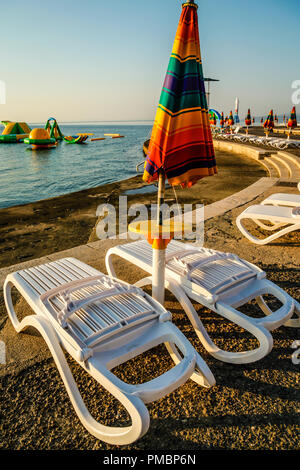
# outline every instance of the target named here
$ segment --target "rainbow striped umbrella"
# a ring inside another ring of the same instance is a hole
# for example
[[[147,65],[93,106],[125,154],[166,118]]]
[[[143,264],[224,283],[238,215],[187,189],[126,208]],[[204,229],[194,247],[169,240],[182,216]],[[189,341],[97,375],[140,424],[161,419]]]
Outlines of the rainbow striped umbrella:
[[[228,124],[229,126],[233,126],[234,124],[234,120],[233,113],[234,112],[230,111],[229,119],[228,120]]]
[[[158,195],[158,211],[155,238],[149,235],[149,229],[145,228],[146,235],[153,248],[152,296],[162,304],[164,301],[165,269],[165,253],[168,240],[163,239],[164,229],[170,221],[163,221],[162,205],[164,201],[165,178],[172,185],[180,185],[184,187],[190,187],[203,177],[215,175],[217,171],[204,83],[199,38],[197,6],[193,1],[189,0],[182,4],[182,11],[166,75],[161,94],[152,132],[145,164],[143,180],[148,183],[159,180]]]
[[[224,113],[222,111],[221,115],[220,124],[221,128],[224,128],[225,121],[224,117]]]
[[[288,127],[291,129],[293,129],[297,127],[297,123],[296,110],[295,106],[294,106],[291,112],[291,114],[288,123]]]
[[[265,122],[264,123],[263,127],[268,131],[273,130],[274,126],[274,121],[273,110],[271,110]]]
[[[246,134],[248,134],[248,127],[251,125],[252,121],[250,109],[248,109],[248,111],[247,115],[245,119],[246,130]]]
[[[216,174],[217,172],[208,112],[201,58],[198,27],[197,5],[191,2],[185,2],[182,7],[182,11],[165,80],[163,86],[150,141],[143,178],[146,182],[150,183],[158,179],[159,172],[163,171],[171,185],[180,185],[184,187],[189,187],[195,183],[201,178]]]
[[[247,126],[251,125],[252,122],[250,109],[248,109],[248,111],[247,115],[245,119],[245,122],[246,126]]]
[[[213,115],[210,116],[210,124],[214,126],[218,125],[217,124],[217,121],[216,116],[213,112]]]

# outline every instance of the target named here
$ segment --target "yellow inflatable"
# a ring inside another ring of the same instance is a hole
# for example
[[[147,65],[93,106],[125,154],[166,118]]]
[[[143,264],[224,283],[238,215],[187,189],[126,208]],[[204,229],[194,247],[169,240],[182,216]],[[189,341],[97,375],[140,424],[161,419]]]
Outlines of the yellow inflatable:
[[[29,126],[24,122],[19,122],[3,121],[1,122],[5,127],[0,138],[0,143],[16,143],[21,142],[25,139],[24,138],[28,137],[31,130]]]
[[[56,140],[54,137],[50,137],[48,130],[40,128],[36,128],[31,131],[29,137],[25,139],[24,138],[24,143],[32,145],[32,149],[40,149],[51,148],[56,147]]]

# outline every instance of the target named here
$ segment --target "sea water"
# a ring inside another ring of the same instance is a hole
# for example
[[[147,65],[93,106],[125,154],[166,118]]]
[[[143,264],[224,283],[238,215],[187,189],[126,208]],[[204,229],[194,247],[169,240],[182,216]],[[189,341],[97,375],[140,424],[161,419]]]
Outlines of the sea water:
[[[62,133],[67,136],[79,133],[93,133],[94,135],[88,138],[87,143],[80,145],[60,142],[55,149],[32,150],[26,144],[0,144],[0,208],[23,204],[98,186],[102,184],[119,181],[136,175],[136,165],[144,159],[142,150],[144,141],[150,138],[152,127],[151,123],[128,125],[118,123],[100,124],[90,123],[92,124],[64,124],[60,125]],[[115,139],[108,137],[104,140],[91,142],[91,138],[103,137],[108,133],[122,134],[125,138]],[[31,127],[42,127],[44,125],[30,124]]]

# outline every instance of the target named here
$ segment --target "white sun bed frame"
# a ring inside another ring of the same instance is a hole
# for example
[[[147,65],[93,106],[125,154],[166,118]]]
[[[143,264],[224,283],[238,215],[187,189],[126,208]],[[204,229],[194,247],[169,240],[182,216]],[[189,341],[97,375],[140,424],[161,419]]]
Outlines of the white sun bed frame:
[[[80,420],[87,430],[97,438],[111,444],[125,445],[133,442],[145,434],[149,426],[149,414],[145,404],[159,399],[172,391],[191,378],[198,383],[206,387],[214,386],[215,380],[209,368],[187,339],[171,321],[171,315],[158,303],[140,289],[118,280],[112,279],[89,266],[73,258],[66,258],[61,260],[19,271],[8,275],[4,287],[5,301],[9,317],[18,333],[29,327],[35,327],[45,340],[52,354],[73,406]],[[80,394],[63,352],[63,347],[83,368],[87,372],[123,404],[131,418],[131,426],[117,427],[102,425],[91,416]],[[124,382],[111,372],[111,369],[137,356],[164,342],[177,365],[158,377],[143,384],[133,385]],[[35,313],[19,321],[14,310],[11,294],[11,286],[16,287]]]
[[[238,228],[245,237],[252,242],[259,245],[265,245],[281,237],[286,234],[300,229],[300,207],[288,207],[263,204],[255,205],[247,207],[237,218],[236,223]],[[250,220],[263,229],[268,231],[275,232],[271,235],[261,239],[253,235],[247,230],[243,224],[243,220]]]
[[[294,300],[285,292],[276,285],[266,279],[266,274],[256,266],[238,258],[236,255],[220,252],[173,240],[168,246],[166,253],[166,277],[165,286],[177,299],[183,308],[192,324],[198,337],[203,345],[210,354],[221,361],[232,363],[250,363],[261,359],[271,351],[273,344],[273,339],[269,332],[283,324],[291,326],[300,326],[299,319],[291,319],[294,311]],[[196,301],[251,333],[259,341],[259,347],[252,350],[237,352],[224,351],[217,346],[209,336],[191,301]],[[115,270],[113,264],[113,256],[117,255],[139,267],[151,275],[135,283],[140,287],[151,284],[152,264],[152,248],[145,239],[139,241],[117,246],[108,250],[106,257],[106,268],[111,277],[115,277]],[[256,298],[257,303],[265,316],[261,318],[253,318],[237,310],[239,307]],[[278,310],[272,312],[263,298],[264,294],[271,294],[283,304]]]

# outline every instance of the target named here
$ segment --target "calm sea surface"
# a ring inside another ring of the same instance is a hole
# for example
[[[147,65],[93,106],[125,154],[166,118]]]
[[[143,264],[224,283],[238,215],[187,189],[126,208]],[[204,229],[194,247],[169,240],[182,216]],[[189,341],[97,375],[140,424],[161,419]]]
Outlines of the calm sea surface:
[[[87,144],[82,145],[60,142],[56,148],[48,150],[31,150],[27,144],[0,144],[0,208],[3,208],[35,201],[97,186],[103,184],[122,180],[136,175],[136,164],[143,160],[142,146],[144,141],[150,137],[152,125],[117,125],[112,123],[108,125],[59,125],[64,135],[74,135],[79,132],[87,132],[94,133],[94,138],[103,137],[104,133],[118,133],[126,137],[121,139],[112,139],[108,137],[104,141],[92,142],[88,139]],[[41,125],[31,125],[31,127],[44,127]]]

